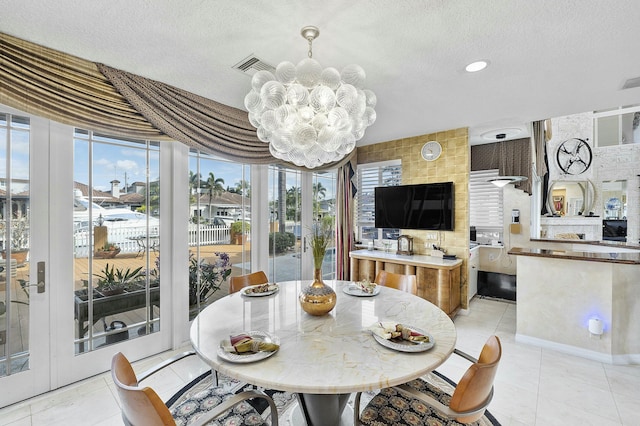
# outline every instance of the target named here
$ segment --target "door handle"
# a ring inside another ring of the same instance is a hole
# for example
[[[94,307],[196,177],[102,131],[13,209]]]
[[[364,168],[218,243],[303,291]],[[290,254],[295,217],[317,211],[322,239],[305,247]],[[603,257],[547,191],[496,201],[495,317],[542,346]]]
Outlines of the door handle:
[[[37,289],[37,293],[44,293],[45,291],[45,261],[41,261],[37,263],[37,283],[36,285]]]

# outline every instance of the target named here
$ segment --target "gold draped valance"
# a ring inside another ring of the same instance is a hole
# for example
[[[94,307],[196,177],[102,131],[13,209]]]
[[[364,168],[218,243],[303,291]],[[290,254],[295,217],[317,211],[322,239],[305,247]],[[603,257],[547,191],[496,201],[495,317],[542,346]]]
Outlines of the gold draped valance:
[[[157,140],[176,140],[201,151],[246,164],[286,164],[270,155],[268,144],[257,139],[256,130],[249,122],[247,113],[163,83],[79,58],[5,34],[0,33],[0,102],[16,109],[66,124],[112,135]],[[340,161],[326,165],[315,170],[329,169],[347,163],[353,153]],[[301,169],[287,163],[289,167]]]

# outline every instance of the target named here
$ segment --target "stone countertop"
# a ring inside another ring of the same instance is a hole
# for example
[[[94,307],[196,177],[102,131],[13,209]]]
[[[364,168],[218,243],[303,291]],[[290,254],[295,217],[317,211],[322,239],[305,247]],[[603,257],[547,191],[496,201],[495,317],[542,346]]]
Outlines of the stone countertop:
[[[568,239],[541,239],[531,238],[530,241],[537,242],[563,243],[578,244],[598,245],[599,246],[621,248],[637,249],[640,250],[640,244],[635,244],[628,242],[615,241],[597,240]]]
[[[601,262],[608,263],[619,263],[640,265],[640,252],[636,253],[628,253],[586,252],[568,251],[564,250],[532,248],[526,248],[514,247],[509,250],[508,254],[525,256],[572,260]],[[565,240],[568,242],[573,242],[573,240]],[[552,240],[557,243],[559,240]]]
[[[352,258],[367,259],[393,262],[417,266],[436,267],[442,269],[452,269],[463,263],[461,258],[451,260],[437,257],[417,254],[411,255],[404,255],[376,250],[357,250],[349,252],[349,256]]]

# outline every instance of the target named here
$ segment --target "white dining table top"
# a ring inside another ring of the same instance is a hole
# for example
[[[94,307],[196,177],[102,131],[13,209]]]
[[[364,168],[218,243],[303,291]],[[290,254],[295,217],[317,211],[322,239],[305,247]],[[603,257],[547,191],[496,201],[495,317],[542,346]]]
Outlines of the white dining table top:
[[[310,284],[311,280],[279,282],[279,291],[272,295],[260,297],[247,297],[238,292],[217,300],[201,312],[193,322],[190,332],[190,340],[196,352],[218,372],[251,384],[284,391],[317,394],[337,394],[371,390],[397,385],[421,376],[435,369],[449,357],[455,347],[456,333],[453,322],[440,308],[421,298],[398,290],[382,287],[378,295],[371,297],[361,297],[345,294],[342,287],[352,284],[348,281],[324,281],[337,292],[337,305],[328,315],[312,317],[301,309],[298,299],[301,288]],[[221,341],[244,331],[265,331],[280,338],[280,348],[273,356],[251,363],[233,363],[218,357],[217,351]],[[374,339],[368,327],[379,321],[393,321],[422,329],[433,336],[436,345],[427,351],[414,353],[400,352],[382,345]]]

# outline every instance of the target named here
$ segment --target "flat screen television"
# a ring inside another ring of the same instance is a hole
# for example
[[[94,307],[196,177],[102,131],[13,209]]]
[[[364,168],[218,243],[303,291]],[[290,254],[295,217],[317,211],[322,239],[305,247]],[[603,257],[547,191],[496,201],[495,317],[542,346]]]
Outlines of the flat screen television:
[[[388,228],[454,231],[454,189],[453,182],[434,183],[381,187],[376,187],[374,192],[375,206],[375,228]]]

